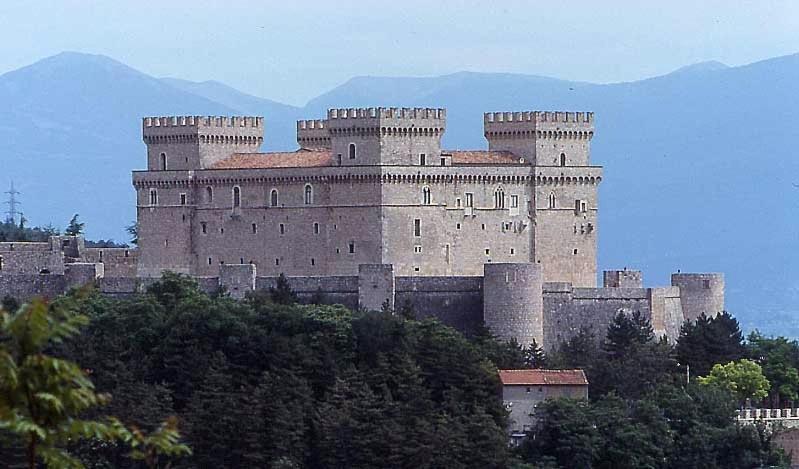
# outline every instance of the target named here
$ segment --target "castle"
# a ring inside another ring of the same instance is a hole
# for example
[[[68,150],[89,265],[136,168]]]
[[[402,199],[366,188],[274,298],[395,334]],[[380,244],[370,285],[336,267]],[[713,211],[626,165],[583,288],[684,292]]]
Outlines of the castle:
[[[714,314],[724,309],[724,280],[721,274],[674,274],[671,287],[643,288],[640,271],[605,271],[602,288],[597,288],[598,187],[602,180],[602,167],[590,164],[590,145],[595,130],[592,112],[500,112],[484,114],[484,128],[489,150],[447,150],[440,148],[447,121],[445,109],[362,108],[329,110],[325,119],[297,122],[298,151],[259,154],[265,133],[262,117],[144,117],[143,138],[147,148],[147,170],[132,173],[137,196],[138,250],[86,249],[79,239],[58,238],[35,249],[18,243],[0,243],[0,296],[24,276],[63,276],[65,286],[92,278],[106,294],[129,294],[168,270],[195,276],[209,291],[223,285],[233,296],[272,285],[282,272],[302,298],[372,309],[409,303],[420,316],[431,315],[466,331],[484,323],[497,335],[527,345],[534,340],[548,348],[584,327],[603,328],[617,312],[641,311],[651,319],[656,332],[675,338],[684,319],[704,313]],[[22,252],[40,252],[55,265],[42,269],[31,257],[19,257]]]

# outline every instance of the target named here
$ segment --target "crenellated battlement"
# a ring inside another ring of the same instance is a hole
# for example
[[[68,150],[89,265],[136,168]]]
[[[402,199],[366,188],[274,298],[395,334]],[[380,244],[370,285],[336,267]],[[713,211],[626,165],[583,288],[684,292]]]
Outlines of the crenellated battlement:
[[[319,148],[330,148],[331,142],[330,134],[326,120],[318,119],[316,120],[301,120],[297,121],[297,141],[300,147],[304,149]]]
[[[230,128],[244,127],[263,129],[263,117],[249,116],[234,116],[230,117],[224,116],[155,116],[142,118],[143,128],[172,128],[177,127],[181,128],[192,127],[199,128],[203,127]]]
[[[297,131],[304,130],[312,130],[316,129],[317,130],[326,129],[326,121],[321,119],[317,119],[313,120],[297,120]]]
[[[490,112],[484,113],[484,123],[502,123],[521,122],[574,123],[594,124],[594,116],[593,112],[575,112],[553,111],[525,111],[523,112]]]
[[[351,108],[329,109],[327,114],[328,120],[351,119],[419,119],[446,120],[446,110],[442,108],[400,108],[392,107],[388,108],[378,107],[370,107],[368,108]]]

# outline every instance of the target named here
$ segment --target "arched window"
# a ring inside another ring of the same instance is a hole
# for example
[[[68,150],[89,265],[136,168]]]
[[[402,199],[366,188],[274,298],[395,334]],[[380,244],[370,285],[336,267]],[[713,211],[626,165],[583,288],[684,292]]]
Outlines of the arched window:
[[[566,166],[566,157],[565,153],[561,153],[560,156],[560,166]]]
[[[211,203],[213,202],[213,189],[211,186],[207,186],[206,189],[206,202],[210,204]]]
[[[355,143],[350,143],[349,146],[349,159],[355,159],[356,157],[356,147]]]
[[[161,153],[160,156],[160,160],[161,170],[167,170],[167,157],[165,153]]]
[[[504,209],[505,207],[505,196],[504,191],[500,186],[495,192],[495,208],[500,209]]]
[[[156,189],[150,189],[149,193],[150,197],[150,205],[154,205],[153,206],[158,204],[158,200],[157,193]]]
[[[431,204],[431,192],[429,187],[425,186],[422,191],[423,191],[423,205],[427,205]]]
[[[241,190],[239,186],[234,186],[233,189],[233,207],[238,209],[241,205]]]
[[[555,208],[556,204],[556,197],[554,193],[555,192],[551,192],[548,199],[548,207],[551,208]]]
[[[306,183],[304,191],[304,204],[309,205],[313,203],[313,189],[311,185]]]
[[[270,206],[273,207],[277,207],[278,205],[278,193],[277,189],[272,189],[270,195]]]

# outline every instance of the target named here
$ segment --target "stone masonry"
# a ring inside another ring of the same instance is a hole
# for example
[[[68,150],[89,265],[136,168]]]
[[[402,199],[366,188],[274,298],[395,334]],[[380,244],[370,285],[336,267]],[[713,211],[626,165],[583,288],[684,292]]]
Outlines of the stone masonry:
[[[496,112],[483,115],[488,150],[442,150],[440,140],[446,130],[446,110],[431,108],[330,109],[325,118],[297,122],[298,151],[259,154],[264,132],[262,117],[147,117],[141,123],[147,151],[147,169],[132,174],[137,196],[139,249],[86,249],[81,238],[55,237],[48,243],[0,243],[0,294],[26,299],[33,295],[53,296],[78,283],[95,282],[102,292],[115,296],[133,294],[170,270],[191,275],[209,292],[222,288],[235,297],[274,285],[278,275],[284,273],[302,301],[316,300],[373,310],[411,306],[419,317],[434,316],[465,331],[486,324],[497,336],[527,345],[533,340],[549,348],[585,327],[604,328],[616,313],[640,311],[650,318],[657,332],[675,338],[683,320],[724,310],[724,279],[722,274],[674,274],[671,287],[644,288],[640,271],[605,271],[602,288],[597,288],[598,185],[603,181],[602,167],[590,164],[590,142],[594,135],[594,114],[579,112]]]

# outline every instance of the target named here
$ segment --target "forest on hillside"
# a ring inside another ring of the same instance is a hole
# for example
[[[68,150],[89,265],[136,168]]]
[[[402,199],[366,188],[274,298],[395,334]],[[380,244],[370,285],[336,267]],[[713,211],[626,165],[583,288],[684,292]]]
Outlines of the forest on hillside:
[[[728,314],[686,323],[676,345],[655,337],[650,324],[638,314],[617,317],[606,331],[583,330],[548,356],[538,347],[498,342],[485,331],[469,338],[434,320],[416,320],[412,310],[375,312],[351,311],[341,306],[299,305],[285,282],[240,301],[221,294],[207,295],[188,277],[168,273],[144,293],[127,299],[111,299],[91,290],[77,290],[50,303],[21,304],[5,297],[0,354],[0,459],[9,467],[26,467],[31,442],[41,429],[41,442],[75,459],[78,465],[53,467],[126,468],[152,467],[397,468],[640,468],[742,468],[785,465],[784,455],[771,444],[772,431],[761,425],[738,425],[734,413],[746,400],[785,404],[797,400],[799,348],[796,342],[752,334],[745,341],[736,320]],[[584,368],[590,381],[589,401],[551,400],[538,407],[538,423],[517,448],[509,447],[497,368]],[[76,374],[67,382],[65,395],[54,383],[66,367]],[[59,357],[61,366],[27,368],[45,357]],[[94,386],[72,407],[77,382]],[[75,422],[108,422],[86,427],[75,433]],[[686,366],[696,378],[687,383]]]

